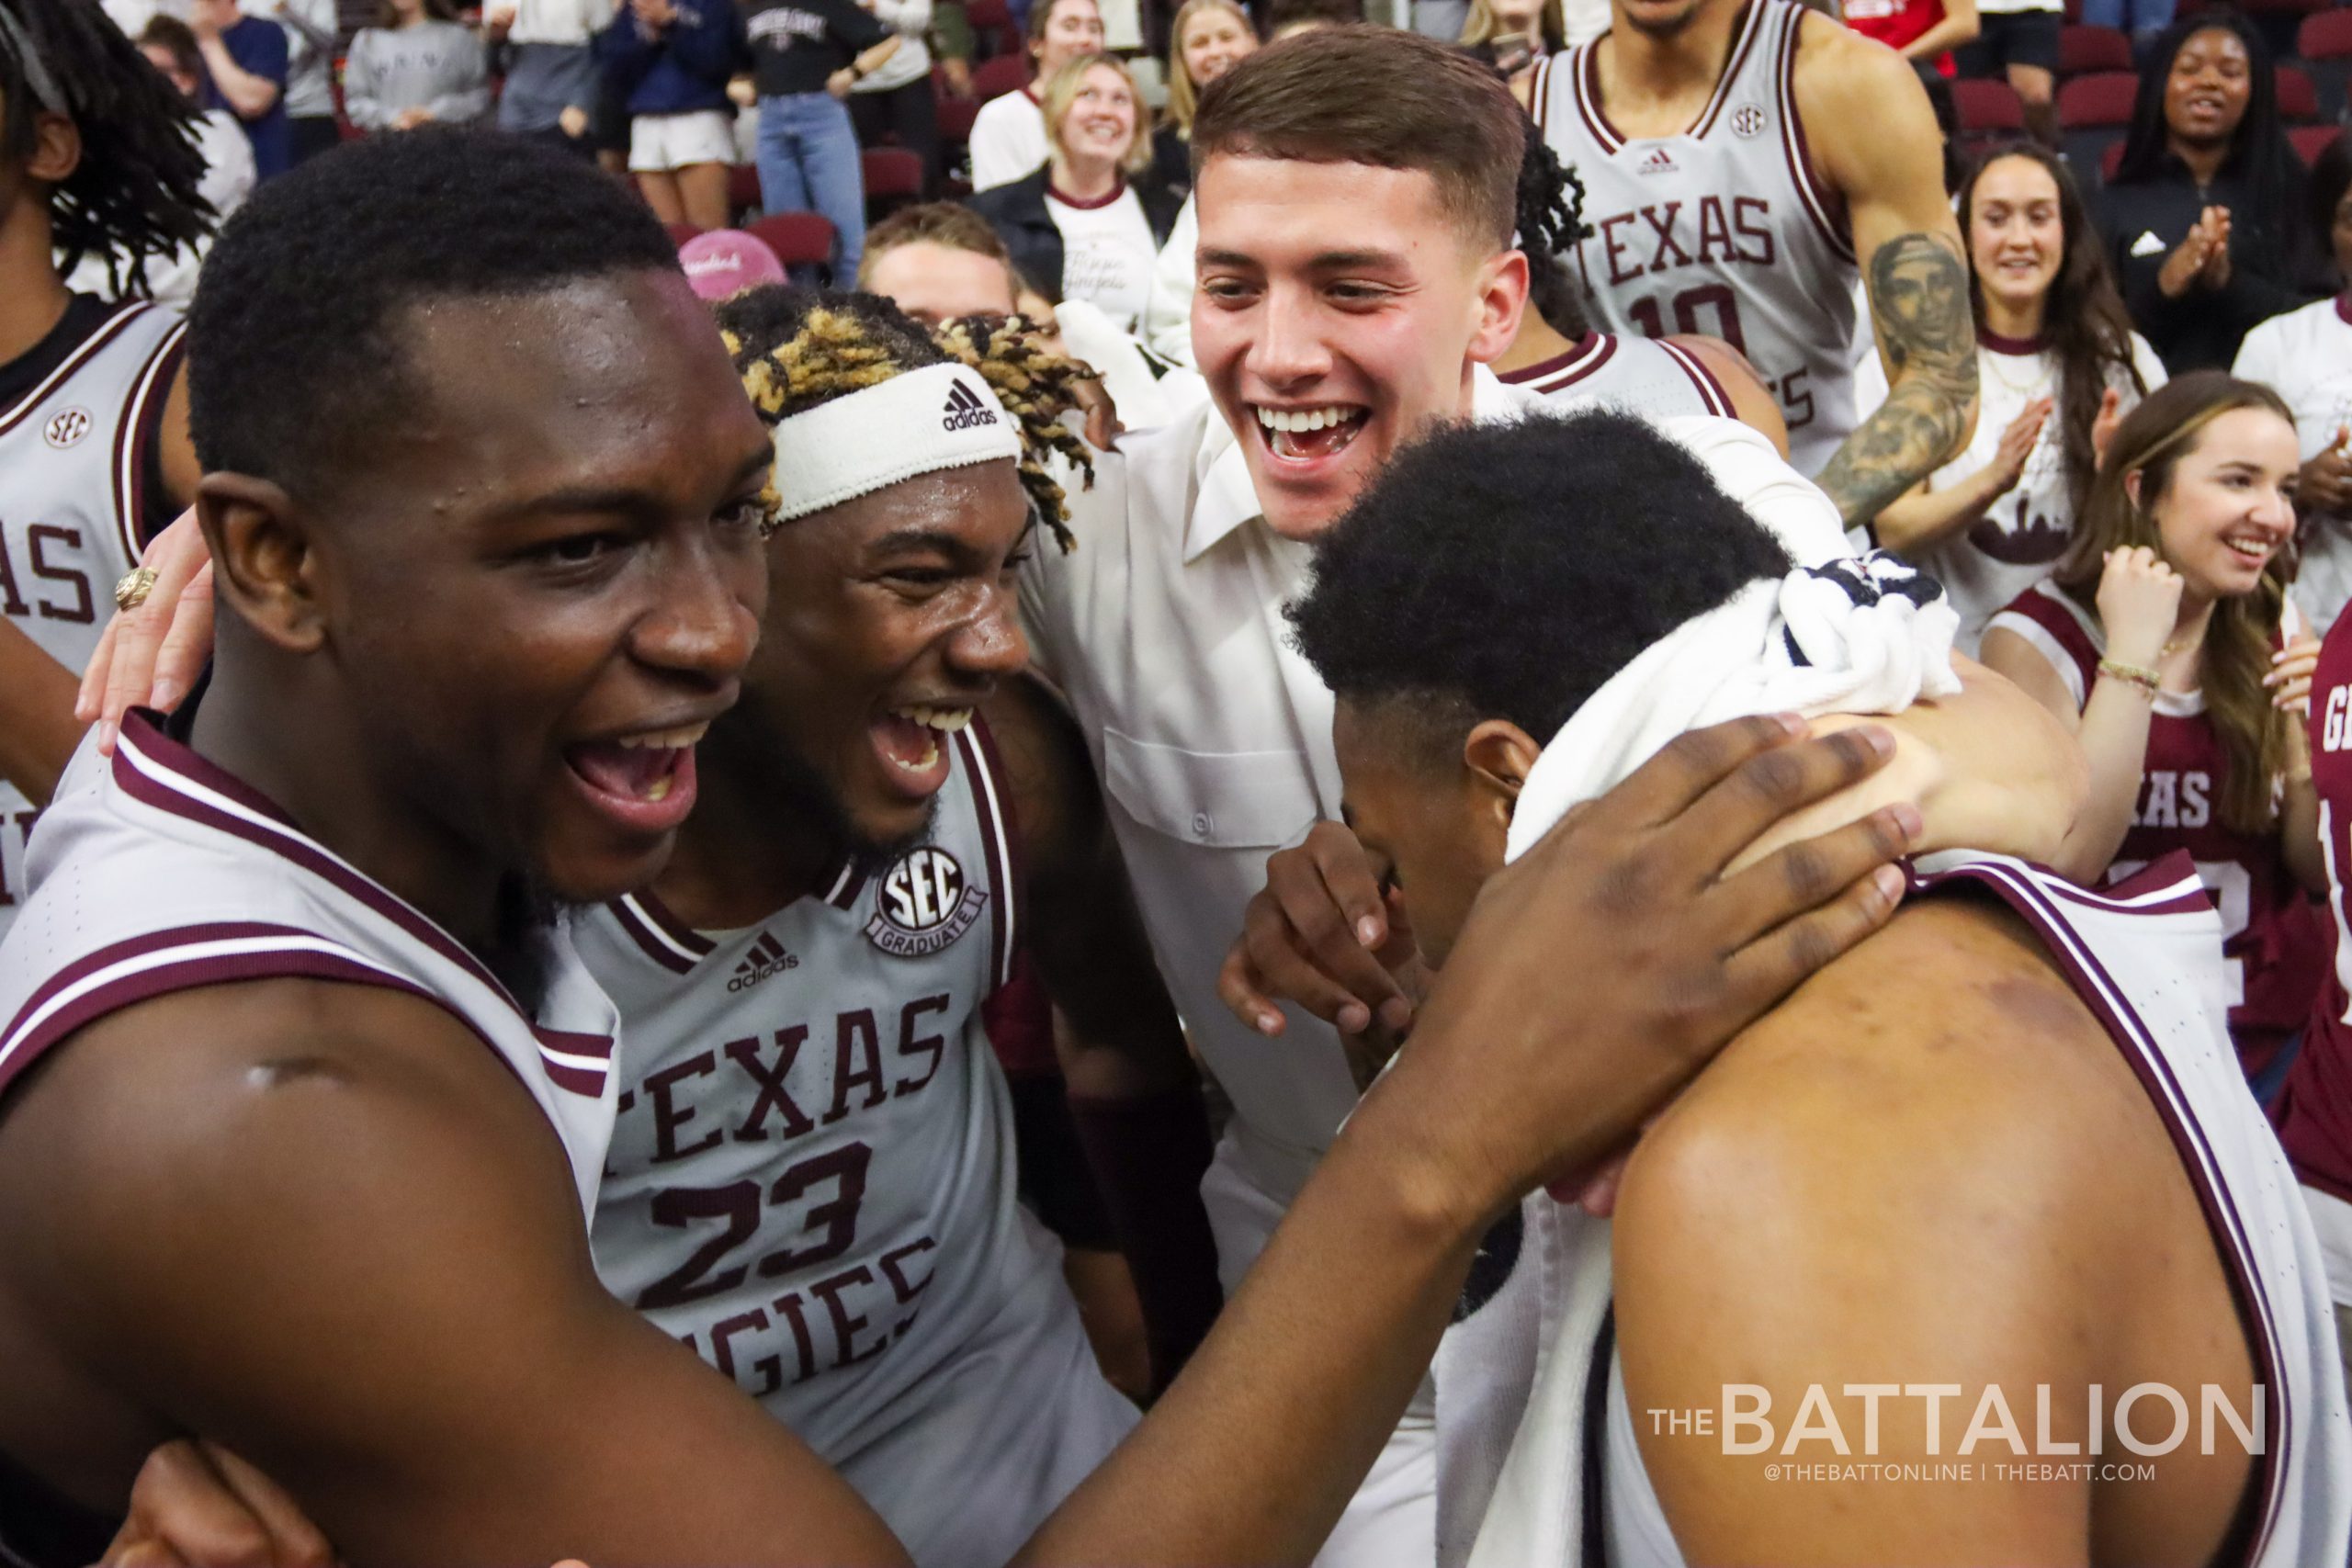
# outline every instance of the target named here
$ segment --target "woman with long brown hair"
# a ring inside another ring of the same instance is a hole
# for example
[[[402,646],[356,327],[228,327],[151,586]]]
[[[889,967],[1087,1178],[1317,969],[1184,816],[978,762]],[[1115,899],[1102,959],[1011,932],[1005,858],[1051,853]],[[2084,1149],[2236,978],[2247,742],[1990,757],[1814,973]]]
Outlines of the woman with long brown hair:
[[[2131,326],[2078,188],[2064,164],[2038,143],[2018,142],[1993,151],[1966,176],[1956,197],[1969,260],[1978,345],[1980,411],[1971,446],[1878,515],[1877,538],[1942,581],[1962,617],[1960,646],[1975,650],[1988,620],[2064,556],[2091,489],[2095,470],[2094,429],[2105,408],[2110,420],[2166,379],[2161,361]],[[1885,397],[1885,372],[1872,355],[1857,372],[1858,406],[1874,408]]]
[[[2113,880],[2177,850],[2188,852],[2223,917],[2233,1037],[2258,1097],[2272,1093],[2282,1077],[2326,964],[2325,935],[2302,889],[2324,890],[2310,750],[2303,728],[2318,648],[2286,599],[2285,553],[2295,530],[2290,493],[2301,461],[2288,410],[2269,389],[2210,371],[2188,374],[2151,395],[2115,430],[2090,495],[2078,537],[2056,571],[1994,619],[1984,642],[1984,661],[2030,691],[2075,733],[2091,762],[2091,795],[2054,864],[2086,886]]]

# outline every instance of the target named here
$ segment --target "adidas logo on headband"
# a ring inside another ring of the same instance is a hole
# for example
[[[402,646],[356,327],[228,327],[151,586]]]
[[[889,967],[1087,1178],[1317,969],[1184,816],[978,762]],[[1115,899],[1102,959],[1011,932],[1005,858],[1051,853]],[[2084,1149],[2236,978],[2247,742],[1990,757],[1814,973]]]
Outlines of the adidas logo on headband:
[[[999,423],[999,415],[961,382],[951,388],[944,411],[942,431],[951,433],[973,427]]]

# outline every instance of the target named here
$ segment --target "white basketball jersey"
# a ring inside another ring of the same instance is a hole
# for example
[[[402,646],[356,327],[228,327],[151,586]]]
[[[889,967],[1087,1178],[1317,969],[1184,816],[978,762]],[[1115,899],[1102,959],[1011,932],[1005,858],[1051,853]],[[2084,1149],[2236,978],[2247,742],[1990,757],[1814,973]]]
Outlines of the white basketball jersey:
[[[1566,353],[1533,366],[1498,374],[1500,380],[1549,400],[1577,407],[1603,401],[1656,420],[1690,414],[1738,418],[1727,391],[1696,355],[1680,344],[1590,331]]]
[[[185,330],[176,314],[151,304],[124,304],[20,400],[0,410],[0,613],[58,662],[77,675],[87,666],[111,609],[112,586],[137,564],[147,453],[138,436],[153,409],[167,395]],[[5,934],[26,892],[25,838],[35,810],[20,791],[0,780],[0,934]]]
[[[0,1091],[58,1043],[111,1012],[167,993],[262,977],[300,977],[396,989],[440,1005],[496,1054],[547,1115],[564,1145],[584,1215],[592,1202],[614,1115],[614,1010],[557,929],[541,936],[545,995],[531,1013],[467,950],[415,908],[305,834],[267,798],[165,735],[146,715],[128,715],[110,763],[85,743],[35,835],[30,857],[32,893],[0,949]]]
[[[2095,894],[2018,860],[1962,851],[1924,857],[1913,868],[1911,896],[1989,891],[2029,924],[2131,1064],[2179,1150],[2233,1280],[2266,1401],[2251,1568],[2341,1568],[2352,1545],[2352,1425],[2319,1247],[2291,1170],[2245,1084],[2228,1034],[2221,992],[2219,919],[2185,855],[2163,861],[2129,883]],[[1489,1243],[1484,1296],[1448,1334],[1439,1351],[1441,1560],[1445,1568],[1549,1568],[1607,1562],[1620,1568],[1679,1568],[1683,1561],[1643,1465],[1614,1349],[1609,1224],[1537,1194],[1521,1203],[1514,1235]],[[2005,1441],[1976,1452],[2007,1461],[2018,1457]],[[1831,1451],[1826,1438],[1792,1451],[1819,1457]]]
[[[1591,231],[1574,257],[1600,324],[1615,333],[1658,338],[1684,333],[1721,337],[1749,358],[1782,405],[1795,468],[1815,476],[1854,426],[1855,255],[1840,200],[1813,172],[1790,85],[1804,10],[1789,0],[1752,0],[1739,25],[1717,90],[1689,130],[1679,135],[1627,141],[1611,126],[1600,99],[1596,40],[1548,58],[1537,65],[1530,102],[1545,140],[1584,184],[1583,220]]]
[[[985,1004],[1008,977],[1019,935],[1015,851],[984,725],[956,735],[933,834],[870,882],[842,869],[823,897],[806,897],[748,930],[703,933],[684,927],[650,894],[622,898],[581,922],[581,950],[620,1009],[628,1041],[617,1126],[592,1235],[605,1285],[737,1382],[845,1475],[926,1567],[1002,1562],[1133,1424],[1137,1413],[1102,1379],[1058,1269],[1058,1248],[1017,1205],[1011,1102],[982,1019]]]

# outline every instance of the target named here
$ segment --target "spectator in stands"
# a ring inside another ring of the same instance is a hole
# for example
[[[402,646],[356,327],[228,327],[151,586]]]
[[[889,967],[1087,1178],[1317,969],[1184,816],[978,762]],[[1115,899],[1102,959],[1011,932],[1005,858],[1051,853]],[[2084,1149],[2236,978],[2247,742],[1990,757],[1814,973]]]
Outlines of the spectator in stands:
[[[505,74],[498,103],[499,129],[544,140],[564,150],[585,153],[591,149],[590,134],[601,85],[601,73],[592,49],[592,39],[614,17],[614,0],[500,0],[484,13],[487,37],[505,50]]]
[[[655,215],[665,223],[687,222],[700,229],[722,228],[728,220],[728,169],[735,158],[727,84],[748,61],[742,21],[732,0],[629,0],[594,40],[597,56],[605,63],[613,89],[623,95],[630,119],[628,167]]]
[[[1850,28],[1895,49],[1928,80],[1951,77],[1955,70],[1951,50],[1975,41],[1983,28],[1977,0],[1848,0],[1841,19]]]
[[[487,63],[481,42],[456,18],[453,0],[379,0],[377,24],[355,35],[346,60],[344,81],[346,118],[364,131],[405,130],[428,122],[464,123],[481,118],[489,107]]]
[[[922,160],[922,194],[928,196],[942,175],[941,148],[932,76],[933,61],[925,40],[932,25],[933,0],[857,0],[899,36],[899,49],[854,84],[848,103],[860,144],[878,147],[887,137]]]
[[[2317,645],[2285,596],[2298,448],[2289,412],[2269,389],[2209,370],[2181,377],[2152,394],[2116,428],[2086,509],[2080,536],[2058,570],[1995,618],[1984,642],[1984,662],[2022,685],[2076,734],[2091,763],[2091,795],[2052,864],[2085,886],[2116,879],[2176,850],[2188,852],[2222,912],[2233,996],[2231,1031],[2252,1088],[2267,1104],[2282,1081],[2327,964],[2326,936],[2303,890],[2325,891],[2305,721]]]
[[[285,171],[291,164],[291,130],[284,99],[289,54],[287,31],[274,21],[240,12],[236,0],[191,0],[188,19],[207,71],[204,107],[226,108],[238,118],[253,151],[257,180],[266,180]]]
[[[971,182],[975,191],[982,191],[1020,179],[1045,165],[1049,152],[1040,99],[1032,85],[991,99],[979,108],[969,139]],[[1074,58],[1098,53],[1104,48],[1104,33],[1096,0],[1041,0],[1029,10],[1026,46],[1034,61],[1035,81],[1044,82]]]
[[[1190,191],[1190,141],[1193,118],[1200,91],[1260,46],[1249,12],[1234,0],[1185,0],[1172,22],[1167,68],[1168,99],[1164,115],[1153,137],[1154,167],[1162,184],[1181,195]]]
[[[998,231],[1021,274],[1052,300],[1085,300],[1101,308],[1123,332],[1134,332],[1148,306],[1155,264],[1182,202],[1150,177],[1151,149],[1144,129],[1140,97],[1125,65],[1113,55],[1089,55],[1069,62],[1047,80],[1042,99],[1051,148],[1047,164],[1024,178],[975,195],[971,206]]]
[[[1978,344],[1980,412],[1970,447],[1878,514],[1878,542],[1906,556],[1942,581],[1961,616],[1960,647],[1973,654],[1988,621],[2067,553],[2098,468],[2094,426],[2119,417],[2166,379],[2162,362],[2131,325],[2077,186],[2063,163],[2038,143],[2021,142],[1996,150],[1962,183],[1958,203],[1970,266]],[[1857,406],[1868,412],[1885,400],[1885,373],[1873,354],[1857,370]]]
[[[2054,94],[2064,15],[2061,0],[1974,0],[1973,8],[1977,13],[1975,40],[1960,45],[1955,58],[1960,74],[1975,78],[2003,74],[2022,101],[2028,133],[2052,147],[2057,141]]]
[[[758,98],[757,166],[763,209],[770,214],[814,209],[831,221],[836,232],[835,277],[854,276],[862,253],[865,229],[865,199],[858,138],[845,102],[855,85],[906,47],[901,37],[853,0],[751,0],[744,13]]]
[[[1566,47],[1566,26],[1561,0],[1474,0],[1459,40],[1473,55],[1493,67],[1508,80],[1514,80],[1544,56]]]
[[[196,144],[207,168],[196,190],[222,221],[246,198],[256,180],[251,146],[235,118],[224,108],[204,110],[196,123]],[[137,40],[141,53],[191,105],[201,102],[203,74],[200,52],[191,28],[177,18],[160,13],[149,17]],[[201,254],[210,243],[210,234],[181,243],[169,255],[151,254],[145,260],[145,275],[149,297],[184,308],[192,297]],[[120,277],[127,258],[118,252],[86,255],[67,281],[71,288],[107,297],[114,297],[108,268]]]
[[[2279,125],[2272,62],[2260,32],[2245,17],[2232,11],[2203,11],[2166,30],[2144,66],[2120,163],[2097,204],[2099,227],[2135,323],[2158,350],[2171,372],[2229,366],[2252,325],[2304,302],[2297,282],[2310,267],[2304,227],[2304,173]]]
[[[2308,211],[2312,231],[2324,237],[2335,258],[2339,293],[2265,321],[2249,332],[2233,367],[2233,375],[2271,386],[2293,412],[2303,460],[2294,489],[2299,515],[2301,564],[2293,592],[2298,606],[2324,637],[2352,596],[2352,141],[2340,135],[2319,157],[2311,171]]]
[[[967,100],[972,97],[971,62],[975,49],[974,32],[963,0],[933,0],[933,20],[927,38],[929,51],[935,59],[944,88],[950,96]]]
[[[276,0],[265,12],[281,25],[288,37],[288,65],[285,101],[289,125],[291,162],[296,164],[336,145],[339,139],[333,85],[340,27],[336,0]]]
[[[894,214],[872,230],[856,287],[889,299],[909,314],[932,325],[970,315],[1031,314],[1055,332],[1057,349],[1091,368],[1107,390],[1123,423],[1136,430],[1164,423],[1207,391],[1195,373],[1158,363],[1129,335],[1120,331],[1102,310],[1085,302],[1064,300],[1059,307],[1022,299],[1029,292],[1002,242],[987,221],[967,207],[943,202],[912,206]],[[1070,1281],[1084,1301],[1089,1287],[1075,1272]]]

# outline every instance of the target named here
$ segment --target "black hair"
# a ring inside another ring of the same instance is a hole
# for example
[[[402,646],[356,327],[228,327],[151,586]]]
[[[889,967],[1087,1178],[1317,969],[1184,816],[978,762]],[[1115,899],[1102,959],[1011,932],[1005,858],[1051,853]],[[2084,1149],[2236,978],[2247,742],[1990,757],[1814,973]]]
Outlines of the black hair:
[[[1748,583],[1792,570],[1787,549],[1719,488],[1699,458],[1639,417],[1606,408],[1445,428],[1399,453],[1321,541],[1309,590],[1287,608],[1298,647],[1338,696],[1357,704],[1414,704],[1450,750],[1477,719],[1504,717],[1546,740],[1603,684],[1675,626],[1721,605]]]
[[[401,319],[413,306],[433,299],[527,296],[578,280],[638,271],[678,272],[675,246],[644,204],[606,174],[534,141],[457,128],[430,127],[343,145],[262,186],[225,227],[203,266],[190,313],[188,367],[191,434],[203,468],[269,478],[298,493],[373,446],[373,434],[418,395],[406,378]]]
[[[2299,255],[2298,243],[2302,229],[2301,168],[2283,129],[2278,106],[2273,57],[2267,41],[2251,19],[2234,9],[2213,7],[2179,17],[2159,36],[2143,59],[2131,123],[2112,184],[2122,186],[2165,178],[2171,156],[2165,109],[2165,87],[2175,59],[2193,35],[2211,30],[2229,31],[2244,44],[2249,63],[2249,95],[2243,117],[2233,133],[2222,171],[2242,176],[2256,193],[2256,216],[2276,231],[2279,254],[2266,271],[2282,277]]]
[[[2317,251],[2333,265],[2335,259],[2333,236],[2336,222],[2336,212],[2347,189],[2352,187],[2352,133],[2339,132],[2311,164],[2308,186],[2308,220]],[[2336,276],[2338,287],[2352,283],[2352,277]]]
[[[84,144],[79,164],[49,196],[52,241],[68,272],[87,254],[107,257],[110,286],[119,292],[146,293],[146,261],[164,257],[211,231],[216,214],[198,191],[206,165],[195,141],[198,110],[151,64],[94,0],[1,0],[59,95]],[[0,29],[0,157],[21,164],[34,152],[37,103],[10,31]]]
[[[1020,317],[966,317],[929,330],[887,299],[872,294],[770,286],[741,293],[718,308],[722,334],[756,410],[769,423],[926,366],[959,362],[978,372],[1014,419],[1023,446],[1018,475],[1037,516],[1065,552],[1073,547],[1065,492],[1045,466],[1047,454],[1057,452],[1091,484],[1094,467],[1089,448],[1063,422],[1077,406],[1074,389],[1090,373],[1078,364],[1047,350],[1029,322]]]
[[[1545,322],[1566,338],[1581,339],[1591,328],[1582,292],[1564,260],[1591,233],[1580,218],[1586,191],[1577,172],[1564,164],[1530,118],[1526,123],[1526,145],[1521,163],[1517,193],[1516,225],[1519,247],[1528,258],[1530,272],[1530,304]]]

